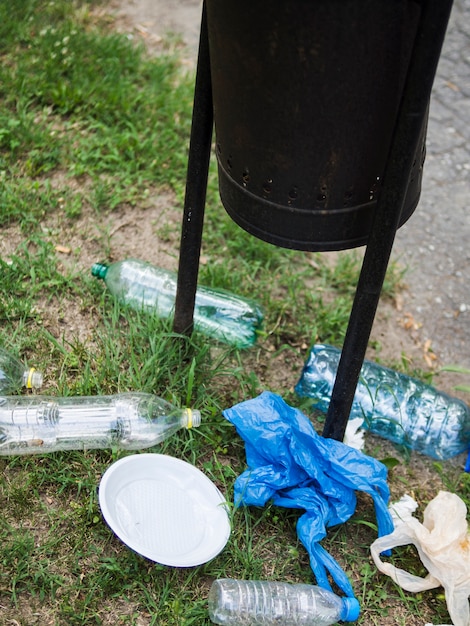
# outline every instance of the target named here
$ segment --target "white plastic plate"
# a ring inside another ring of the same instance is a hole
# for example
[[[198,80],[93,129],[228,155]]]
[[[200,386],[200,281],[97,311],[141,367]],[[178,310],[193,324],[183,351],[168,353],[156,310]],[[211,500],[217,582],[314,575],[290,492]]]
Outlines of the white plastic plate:
[[[161,564],[178,567],[191,567],[207,562],[220,553],[228,541],[231,529],[224,497],[215,485],[200,470],[188,463],[170,456],[150,453],[127,456],[110,466],[103,476],[99,486],[99,504],[105,520],[117,536],[130,548],[145,557]]]

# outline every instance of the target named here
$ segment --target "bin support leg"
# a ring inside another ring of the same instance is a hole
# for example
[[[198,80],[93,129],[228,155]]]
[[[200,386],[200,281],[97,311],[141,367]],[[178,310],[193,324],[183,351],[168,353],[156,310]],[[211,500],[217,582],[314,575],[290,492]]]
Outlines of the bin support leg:
[[[203,3],[194,97],[185,194],[184,210],[180,244],[179,264],[173,328],[176,333],[191,334],[192,330],[202,237],[205,205],[213,126],[213,110],[206,9]]]
[[[413,159],[429,102],[434,78],[452,6],[452,0],[427,0],[422,2],[421,15],[401,103],[395,126],[394,137],[388,158],[373,225],[366,249],[359,279],[323,432],[323,436],[339,440],[343,440],[373,323],[405,197]]]

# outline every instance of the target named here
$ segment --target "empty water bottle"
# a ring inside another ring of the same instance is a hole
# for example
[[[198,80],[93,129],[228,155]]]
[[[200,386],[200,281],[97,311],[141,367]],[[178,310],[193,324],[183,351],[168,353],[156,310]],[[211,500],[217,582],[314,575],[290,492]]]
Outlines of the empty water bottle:
[[[148,393],[122,393],[108,396],[79,397],[13,396],[0,397],[0,455],[16,455],[46,453],[61,450],[72,450],[117,448],[129,450],[138,450],[156,445],[180,429],[199,426],[201,421],[200,411],[185,408],[180,409],[159,397]]]
[[[176,273],[160,269],[140,260],[130,259],[109,264],[95,263],[91,269],[93,276],[104,280],[109,291],[122,302],[134,308],[153,310],[159,317],[166,318],[173,314],[176,295],[177,279]],[[199,331],[226,343],[242,348],[252,346],[255,342],[263,317],[262,311],[256,303],[225,291],[201,286],[197,288],[194,313],[194,328]]]
[[[339,621],[356,621],[360,611],[358,601],[354,598],[340,597],[328,590],[313,585],[268,581],[257,581],[226,579],[218,579],[213,582],[208,597],[210,619],[216,624],[227,626],[274,626],[280,624],[284,626],[328,626]]]
[[[364,428],[393,442],[439,460],[444,460],[468,450],[470,443],[470,411],[468,406],[462,401],[436,389],[425,383],[372,362],[365,360],[362,367],[349,418],[362,417]],[[302,397],[312,397],[315,401],[315,407],[322,411],[327,411],[335,379],[341,351],[334,347],[326,345],[314,345],[303,369],[300,379],[295,388],[298,395]]]
[[[32,367],[27,367],[18,359],[5,349],[0,347],[0,393],[5,394],[16,392],[25,387],[29,389],[42,387],[43,379],[42,374]]]

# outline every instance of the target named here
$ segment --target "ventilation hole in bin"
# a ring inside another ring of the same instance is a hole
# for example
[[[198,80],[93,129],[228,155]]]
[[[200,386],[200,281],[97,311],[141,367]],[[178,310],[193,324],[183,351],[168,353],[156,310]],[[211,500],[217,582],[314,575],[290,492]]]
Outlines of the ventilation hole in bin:
[[[288,204],[292,204],[298,197],[298,189],[296,186],[292,186],[288,193]]]
[[[250,180],[250,175],[248,167],[243,170],[242,177],[242,183],[244,187],[246,187]]]
[[[263,191],[264,193],[269,195],[272,191],[272,188],[273,180],[270,178],[263,183]]]

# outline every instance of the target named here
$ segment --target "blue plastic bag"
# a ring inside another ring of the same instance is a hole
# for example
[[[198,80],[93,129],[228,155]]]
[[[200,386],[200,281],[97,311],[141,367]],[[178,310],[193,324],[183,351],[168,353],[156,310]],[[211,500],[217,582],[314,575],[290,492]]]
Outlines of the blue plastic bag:
[[[359,451],[333,439],[327,439],[318,435],[308,418],[299,410],[289,406],[280,396],[270,392],[263,392],[259,397],[241,403],[223,412],[224,417],[234,425],[245,443],[246,457],[248,469],[236,479],[234,499],[235,506],[246,505],[264,506],[270,499],[277,506],[302,509],[306,511],[297,521],[297,532],[310,557],[310,563],[319,586],[331,590],[328,573],[346,596],[354,597],[353,589],[346,575],[338,564],[319,543],[326,536],[327,528],[344,522],[352,516],[356,507],[356,490],[366,492],[372,497],[375,507],[379,537],[393,532],[393,522],[387,507],[390,494],[387,482],[387,469],[383,464]]]

